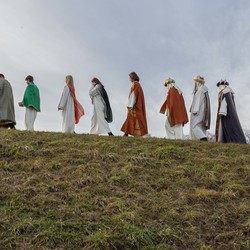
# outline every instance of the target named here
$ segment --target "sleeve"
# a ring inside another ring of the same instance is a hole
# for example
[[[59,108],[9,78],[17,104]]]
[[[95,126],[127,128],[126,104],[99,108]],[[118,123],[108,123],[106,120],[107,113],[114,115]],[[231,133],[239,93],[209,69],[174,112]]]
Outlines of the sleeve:
[[[219,115],[227,116],[227,103],[225,99],[226,98],[224,98],[221,103],[220,110],[219,111]]]
[[[98,85],[95,86],[90,88],[89,93],[90,97],[94,97],[100,94],[99,91]]]
[[[133,108],[136,102],[136,97],[134,91],[129,95],[127,107],[129,108]]]
[[[199,91],[195,94],[197,95],[194,95],[194,100],[192,104],[192,113],[195,114],[193,113],[198,113],[200,106],[201,98],[203,93],[201,92],[203,91]]]
[[[63,92],[59,103],[58,108],[63,109],[65,108],[68,98],[70,94],[69,89],[67,86],[65,86]]]

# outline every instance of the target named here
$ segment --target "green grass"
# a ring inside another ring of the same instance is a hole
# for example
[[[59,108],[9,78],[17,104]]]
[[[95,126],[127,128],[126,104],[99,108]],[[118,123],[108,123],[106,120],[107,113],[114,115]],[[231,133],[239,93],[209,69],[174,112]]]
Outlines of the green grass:
[[[249,145],[219,144],[206,142],[180,141],[152,138],[103,137],[99,136],[55,133],[0,130],[0,249],[152,249],[199,249],[203,250],[218,249],[250,249],[250,153]]]

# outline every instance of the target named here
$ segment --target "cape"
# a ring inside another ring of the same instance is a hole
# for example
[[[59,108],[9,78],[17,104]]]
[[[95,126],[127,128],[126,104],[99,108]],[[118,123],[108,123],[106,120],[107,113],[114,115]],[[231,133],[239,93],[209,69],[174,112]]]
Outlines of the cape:
[[[146,111],[144,95],[143,91],[139,82],[134,82],[130,90],[130,93],[134,92],[134,93],[136,97],[136,101],[134,106],[132,110],[128,110],[127,118],[124,123],[121,129],[122,132],[135,136],[135,130],[139,129],[140,131],[140,136],[142,136],[148,134],[147,122],[146,117]]]
[[[168,117],[170,125],[170,126],[174,126],[180,124],[184,125],[185,124],[188,122],[188,118],[186,110],[183,96],[179,92],[175,87],[171,87],[168,92],[168,94],[166,100],[163,104],[160,110],[160,113],[166,114],[166,110],[168,110]]]
[[[103,85],[100,84],[99,91],[105,103],[106,108],[105,111],[105,118],[108,123],[111,123],[113,120],[113,116],[112,111],[109,100],[107,93]]]
[[[73,99],[74,105],[74,114],[75,124],[78,124],[80,119],[84,114],[84,110],[82,106],[78,101],[76,98],[75,91],[74,87],[70,85],[66,85],[69,87],[70,93]]]
[[[7,124],[12,123],[15,125],[16,123],[15,118],[14,101],[12,89],[11,85],[8,81],[4,79],[5,80],[0,80],[0,125],[3,124]]]
[[[202,122],[202,126],[206,128],[206,130],[209,130],[210,128],[211,118],[211,114],[210,101],[208,92],[203,93],[205,94],[205,105],[204,114]]]
[[[23,100],[22,102],[25,107],[33,107],[36,111],[40,112],[40,96],[38,87],[33,83],[30,83],[26,88],[24,95]]]
[[[216,124],[216,130],[215,132],[216,136],[216,140],[218,143],[220,137],[220,142],[227,143],[241,143],[245,144],[246,143],[246,139],[241,126],[237,113],[233,95],[232,92],[223,93],[223,91],[221,96],[219,96],[218,104],[218,108]],[[225,116],[219,115],[220,107],[221,107],[221,103],[224,97],[227,103],[227,115]],[[221,134],[219,137],[219,133],[221,133]]]

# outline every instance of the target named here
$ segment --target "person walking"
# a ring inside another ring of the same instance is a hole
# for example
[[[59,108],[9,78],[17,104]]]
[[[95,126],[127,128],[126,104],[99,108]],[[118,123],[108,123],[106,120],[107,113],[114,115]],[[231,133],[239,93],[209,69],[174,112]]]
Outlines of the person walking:
[[[12,88],[10,82],[6,80],[4,75],[0,73],[0,127],[7,128],[15,129],[16,122],[15,119],[14,100]]]
[[[109,100],[108,95],[103,85],[98,78],[94,78],[90,81],[92,85],[89,91],[89,93],[93,106],[93,115],[91,121],[91,128],[90,133],[93,134],[108,134],[109,136],[113,136],[113,134],[111,131],[108,123],[112,123],[113,119],[112,111]]]
[[[124,123],[121,128],[121,131],[123,131],[125,136],[131,135],[136,137],[143,136],[147,134],[148,134],[147,122],[146,113],[146,109],[144,95],[143,90],[139,82],[140,80],[139,76],[134,72],[129,73],[129,78],[132,84],[129,94],[127,108],[127,117]]]
[[[25,78],[27,85],[22,102],[20,102],[18,103],[20,107],[25,107],[25,129],[31,131],[35,130],[34,129],[34,123],[36,119],[37,115],[37,112],[41,112],[40,107],[40,95],[38,87],[34,84],[34,80],[33,76],[29,75]]]
[[[207,132],[210,128],[211,113],[210,108],[210,101],[208,92],[208,88],[205,86],[205,82],[204,78],[200,76],[195,76],[194,79],[195,85],[193,93],[193,99],[190,110],[191,115],[190,116],[190,138],[194,140],[208,141],[207,140]]]
[[[74,83],[73,77],[71,75],[67,75],[65,79],[66,86],[65,84],[62,95],[60,101],[58,105],[58,110],[63,112],[62,113],[63,120],[62,123],[62,132],[69,133],[74,133],[75,128],[75,124],[78,124],[80,119],[84,114],[84,110],[82,106],[78,101],[76,98]]]
[[[216,137],[216,142],[229,143],[239,143],[246,144],[246,139],[243,131],[237,114],[236,107],[234,99],[234,93],[230,87],[229,88],[229,83],[225,80],[221,80],[217,83],[217,87],[219,87],[218,100],[218,107],[216,125],[216,129],[215,133]]]
[[[183,126],[188,122],[188,118],[185,106],[184,98],[183,97],[182,92],[178,86],[176,84],[174,79],[169,78],[165,81],[164,86],[168,88],[168,92],[167,97],[160,109],[160,113],[165,114],[167,117],[165,124],[165,127],[167,135],[169,139],[183,139]]]

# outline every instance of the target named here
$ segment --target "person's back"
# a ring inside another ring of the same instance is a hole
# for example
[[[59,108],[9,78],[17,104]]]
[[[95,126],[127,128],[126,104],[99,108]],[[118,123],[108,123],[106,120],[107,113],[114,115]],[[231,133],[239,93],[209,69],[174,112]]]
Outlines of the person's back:
[[[9,128],[15,128],[14,125],[16,124],[15,120],[14,101],[12,89],[11,84],[5,79],[3,74],[0,74],[0,126],[2,127]]]
[[[25,107],[25,128],[28,130],[34,130],[34,123],[36,119],[37,113],[41,111],[40,108],[40,96],[38,87],[34,84],[34,80],[33,76],[29,75],[25,78],[27,85],[22,102],[20,102],[18,103],[20,107]]]

